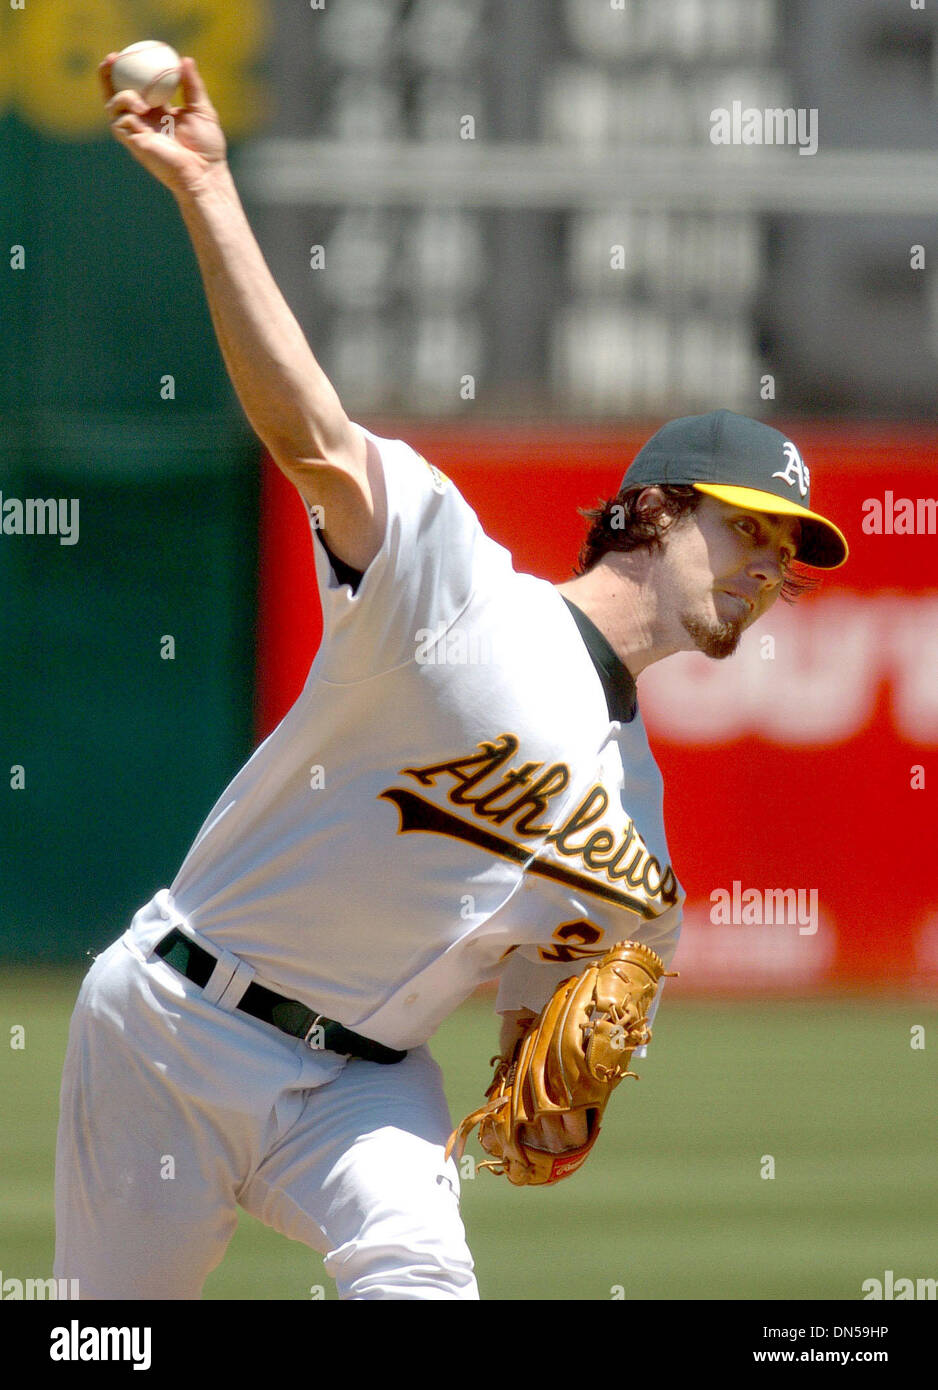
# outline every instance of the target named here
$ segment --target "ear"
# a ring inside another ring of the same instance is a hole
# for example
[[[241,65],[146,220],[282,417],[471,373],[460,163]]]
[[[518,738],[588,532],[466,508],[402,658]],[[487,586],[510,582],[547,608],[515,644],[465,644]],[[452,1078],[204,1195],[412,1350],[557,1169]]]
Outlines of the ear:
[[[642,489],[636,500],[636,511],[646,519],[657,518],[662,528],[666,528],[674,522],[674,514],[668,511],[667,499],[661,488],[655,484]]]

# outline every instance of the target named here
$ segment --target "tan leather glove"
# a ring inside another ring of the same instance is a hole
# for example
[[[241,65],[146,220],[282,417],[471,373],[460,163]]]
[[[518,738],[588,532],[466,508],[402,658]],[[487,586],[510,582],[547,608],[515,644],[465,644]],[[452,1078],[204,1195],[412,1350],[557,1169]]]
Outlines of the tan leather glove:
[[[603,1113],[613,1090],[626,1075],[633,1050],[649,1042],[652,1034],[645,1021],[661,978],[668,977],[660,957],[646,945],[628,941],[619,943],[581,973],[562,981],[538,1017],[528,1021],[509,1055],[493,1059],[497,1068],[484,1105],[467,1116],[449,1138],[445,1155],[462,1155],[469,1132],[479,1124],[479,1142],[493,1160],[479,1164],[517,1185],[548,1185],[570,1175],[584,1163],[598,1136]],[[537,1128],[544,1117],[578,1110],[585,1111],[588,1129],[585,1145],[561,1153],[551,1152]]]

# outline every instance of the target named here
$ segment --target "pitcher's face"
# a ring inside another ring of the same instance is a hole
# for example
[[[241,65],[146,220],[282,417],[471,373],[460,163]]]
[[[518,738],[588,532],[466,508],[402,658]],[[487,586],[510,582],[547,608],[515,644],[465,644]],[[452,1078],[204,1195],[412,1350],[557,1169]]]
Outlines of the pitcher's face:
[[[677,521],[667,533],[661,571],[664,602],[674,604],[673,615],[691,641],[687,644],[718,660],[734,653],[744,630],[766,613],[779,596],[788,569],[798,550],[801,523],[794,517],[751,512],[704,495],[698,509]]]

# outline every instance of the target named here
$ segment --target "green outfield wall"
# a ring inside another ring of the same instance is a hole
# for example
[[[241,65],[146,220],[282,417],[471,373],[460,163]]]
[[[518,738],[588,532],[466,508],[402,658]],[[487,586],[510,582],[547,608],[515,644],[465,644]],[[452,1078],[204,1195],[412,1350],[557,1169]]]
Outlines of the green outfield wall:
[[[156,888],[170,881],[209,807],[252,747],[258,447],[234,398],[215,341],[192,251],[173,200],[101,129],[43,130],[28,114],[8,109],[0,120],[0,773],[0,957],[77,960],[113,937]]]

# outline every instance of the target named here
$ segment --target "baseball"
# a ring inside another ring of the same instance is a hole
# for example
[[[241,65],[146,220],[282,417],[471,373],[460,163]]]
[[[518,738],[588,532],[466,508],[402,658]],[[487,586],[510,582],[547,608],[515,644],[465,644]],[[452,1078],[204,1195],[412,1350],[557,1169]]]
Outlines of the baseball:
[[[146,40],[131,45],[121,51],[111,67],[110,76],[115,93],[128,89],[138,92],[152,107],[166,105],[178,87],[180,79],[180,55],[169,45],[160,41]]]

